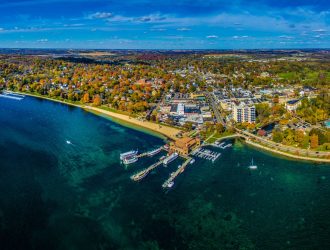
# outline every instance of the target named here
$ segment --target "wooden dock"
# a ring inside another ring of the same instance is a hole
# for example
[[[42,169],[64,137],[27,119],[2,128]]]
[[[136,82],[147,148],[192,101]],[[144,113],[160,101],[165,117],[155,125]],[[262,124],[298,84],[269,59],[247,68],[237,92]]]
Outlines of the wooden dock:
[[[131,178],[134,181],[138,181],[142,179],[147,175],[153,170],[163,163],[163,159],[162,159],[157,162],[153,164],[147,168],[141,171],[136,174],[132,175]]]
[[[146,156],[153,156],[157,154],[162,150],[165,148],[162,146],[159,148],[155,150],[161,150],[159,152],[153,155],[149,155],[152,151],[145,152],[138,155],[135,157],[140,158]]]
[[[183,163],[181,167],[176,170],[176,171],[171,173],[169,178],[163,183],[162,187],[164,188],[168,188],[169,183],[173,182],[176,177],[183,172],[184,172],[185,168],[187,167],[189,163],[192,159],[193,158],[187,157],[185,162]]]

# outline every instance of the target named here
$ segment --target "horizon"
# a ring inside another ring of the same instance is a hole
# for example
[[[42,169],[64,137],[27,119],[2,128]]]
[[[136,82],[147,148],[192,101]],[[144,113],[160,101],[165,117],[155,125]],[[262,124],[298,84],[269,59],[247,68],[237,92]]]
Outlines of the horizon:
[[[185,0],[170,1],[132,0],[124,2],[116,0],[109,2],[98,0],[75,0],[71,1],[57,0],[46,1],[38,0],[5,0],[0,7],[0,47],[8,49],[88,49],[149,50],[263,50],[330,49],[330,2],[322,0],[316,2],[308,0],[289,2],[282,0],[257,0],[247,1],[237,0],[227,3],[223,0],[194,1],[193,3]]]
[[[0,47],[0,50],[56,50],[61,51],[65,50],[80,51],[85,51],[83,50],[90,51],[148,51],[152,52],[161,51],[197,51],[206,51],[225,52],[229,51],[236,52],[242,52],[265,51],[329,51],[330,47],[320,48],[315,47],[307,48],[259,48],[239,49],[241,48],[235,49],[199,49],[190,48],[174,49],[165,49],[159,48],[151,49],[143,48],[145,49],[131,48],[61,48],[51,47],[47,48],[37,47],[18,47],[14,48],[6,47]]]

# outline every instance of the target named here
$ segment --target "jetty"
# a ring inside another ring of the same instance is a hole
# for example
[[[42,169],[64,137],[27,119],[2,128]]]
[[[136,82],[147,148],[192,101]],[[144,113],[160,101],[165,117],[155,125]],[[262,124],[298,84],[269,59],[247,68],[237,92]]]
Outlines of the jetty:
[[[141,171],[136,174],[132,175],[131,178],[134,181],[139,181],[145,177],[147,175],[153,170],[159,166],[163,163],[163,158],[159,158],[161,159],[157,162],[153,164],[147,168]]]
[[[192,159],[193,158],[187,157],[185,162],[182,165],[182,166],[175,171],[171,173],[169,178],[163,183],[162,187],[165,188],[170,188],[173,184],[171,186],[171,183],[173,183],[175,178],[179,175],[184,172],[185,168],[189,165],[187,164],[190,163]]]
[[[158,148],[151,151],[145,152],[138,155],[135,157],[139,158],[147,156],[151,157],[161,152],[162,149],[163,151],[164,147],[162,146]]]

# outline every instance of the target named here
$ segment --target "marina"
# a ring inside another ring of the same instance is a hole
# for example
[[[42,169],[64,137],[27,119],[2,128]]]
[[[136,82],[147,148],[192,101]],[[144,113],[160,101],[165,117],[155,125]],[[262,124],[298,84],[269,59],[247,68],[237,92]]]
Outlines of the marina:
[[[162,165],[166,167],[172,162],[176,160],[179,156],[185,158],[185,162],[181,165],[178,165],[176,171],[170,173],[169,178],[163,183],[162,188],[170,188],[174,186],[174,180],[179,174],[183,173],[187,165],[191,165],[195,163],[195,159],[191,156],[195,156],[202,159],[210,161],[213,163],[221,156],[220,152],[213,151],[202,147],[197,147],[188,155],[183,155],[176,152],[170,151],[167,156],[163,156],[155,163],[135,174],[130,177],[132,181],[140,181],[145,177],[153,170]],[[151,157],[161,152],[162,149],[168,151],[169,149],[163,146],[144,153],[138,154],[138,150],[134,150],[124,153],[120,154],[120,158],[122,162],[126,165],[137,162],[139,158],[146,156]],[[221,142],[216,141],[215,143],[211,145],[221,149],[225,149],[231,147],[232,145],[231,143]]]
[[[209,144],[212,146],[217,148],[224,149],[231,147],[232,145],[231,143],[225,144],[225,142],[218,143],[220,142],[218,141],[214,142],[213,144]]]
[[[191,153],[191,154],[200,158],[214,162],[215,161],[221,156],[221,153],[215,152],[208,149],[199,148],[195,150]]]

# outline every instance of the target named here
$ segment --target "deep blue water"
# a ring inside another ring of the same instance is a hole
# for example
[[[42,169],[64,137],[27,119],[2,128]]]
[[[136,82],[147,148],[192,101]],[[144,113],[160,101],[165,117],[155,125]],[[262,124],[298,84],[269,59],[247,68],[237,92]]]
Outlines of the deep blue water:
[[[166,168],[160,167],[139,183],[132,182],[129,178],[132,174],[156,161],[159,156],[142,160],[126,169],[119,162],[119,153],[136,148],[143,152],[164,144],[163,139],[120,125],[77,108],[29,97],[21,101],[0,98],[0,249],[200,249],[330,249],[330,165],[313,164],[280,158],[254,149],[237,142],[230,148],[222,152],[222,156],[214,164],[199,159],[177,178],[174,188],[167,193],[162,190],[161,185],[171,172],[181,163],[179,159]],[[259,169],[253,172],[247,169],[252,157]],[[67,139],[73,144],[66,144]]]

